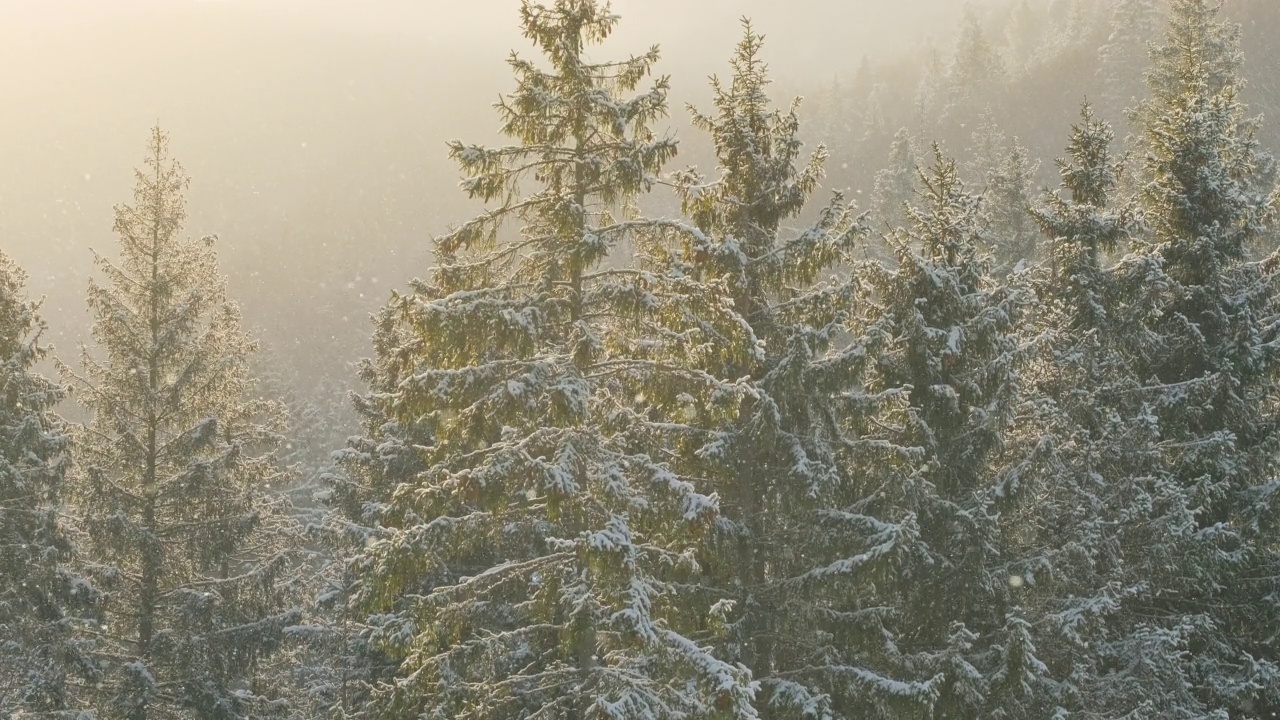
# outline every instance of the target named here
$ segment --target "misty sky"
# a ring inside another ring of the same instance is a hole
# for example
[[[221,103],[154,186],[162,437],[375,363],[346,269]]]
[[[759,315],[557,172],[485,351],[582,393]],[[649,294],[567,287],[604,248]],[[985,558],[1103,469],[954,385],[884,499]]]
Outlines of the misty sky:
[[[510,50],[530,51],[520,34],[515,0],[0,0],[0,246],[30,272],[32,293],[48,296],[44,310],[60,353],[68,355],[85,335],[84,290],[91,264],[88,246],[112,257],[111,207],[127,200],[149,126],[157,121],[172,134],[172,150],[191,175],[189,235],[220,234],[222,266],[250,324],[287,352],[319,357],[328,343],[363,346],[369,334],[365,314],[427,266],[428,239],[474,211],[456,189],[457,171],[444,155],[445,140],[493,141],[497,123],[489,104],[512,84],[504,59]],[[908,52],[933,32],[949,38],[948,26],[963,5],[955,0],[615,0],[622,24],[601,56],[639,52],[659,43],[673,84],[673,127],[683,125],[685,100],[705,101],[707,74],[723,72],[740,31],[737,18],[749,14],[767,38],[766,56],[782,92],[827,85],[836,75],[851,73],[863,56]]]

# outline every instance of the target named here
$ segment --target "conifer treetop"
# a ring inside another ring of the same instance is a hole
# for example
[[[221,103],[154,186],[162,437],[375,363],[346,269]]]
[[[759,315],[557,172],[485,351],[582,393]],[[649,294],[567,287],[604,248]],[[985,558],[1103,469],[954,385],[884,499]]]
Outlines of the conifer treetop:
[[[541,225],[547,233],[580,236],[586,226],[607,223],[607,209],[649,190],[661,167],[676,154],[676,140],[656,137],[648,126],[667,112],[668,77],[659,75],[645,92],[629,96],[651,72],[660,55],[656,46],[620,61],[592,63],[584,57],[587,47],[607,39],[617,20],[606,4],[591,0],[557,0],[549,5],[522,0],[521,11],[524,34],[552,66],[547,70],[513,52],[507,60],[516,78],[516,89],[495,104],[502,122],[501,132],[516,143],[493,148],[451,140],[448,155],[464,170],[461,188],[471,197],[500,204],[435,241],[437,257],[448,263],[464,247],[482,252],[493,247],[499,227],[513,215]],[[587,266],[602,257],[603,247],[590,252],[580,247],[576,264]],[[530,181],[538,188],[531,194],[522,193],[521,181]]]
[[[747,252],[754,257],[766,252],[782,221],[798,214],[822,178],[826,149],[820,145],[803,166],[796,168],[804,147],[798,136],[799,122],[797,113],[800,101],[797,97],[786,112],[771,109],[766,89],[770,83],[767,66],[760,56],[766,38],[756,32],[750,20],[742,18],[743,35],[731,59],[732,77],[727,87],[718,77],[711,77],[715,114],[705,115],[692,105],[688,105],[695,127],[710,133],[718,161],[719,177],[712,185],[700,185],[701,176],[690,172],[678,178],[684,209],[704,231],[720,225],[747,243]]]

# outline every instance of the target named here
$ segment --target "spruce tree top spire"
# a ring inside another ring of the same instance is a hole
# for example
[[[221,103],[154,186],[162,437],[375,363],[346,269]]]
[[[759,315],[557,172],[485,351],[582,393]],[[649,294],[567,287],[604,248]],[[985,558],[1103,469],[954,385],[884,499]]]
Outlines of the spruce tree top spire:
[[[438,258],[449,264],[460,249],[483,250],[494,243],[499,226],[515,215],[532,224],[531,260],[521,262],[536,277],[566,276],[570,281],[608,252],[606,246],[583,235],[592,224],[607,224],[608,209],[648,189],[663,164],[675,156],[675,140],[655,137],[648,125],[666,114],[667,77],[658,77],[648,91],[625,99],[622,95],[636,89],[660,57],[656,46],[640,55],[613,62],[590,63],[583,55],[587,46],[607,39],[617,19],[607,5],[591,0],[557,0],[550,6],[523,0],[521,10],[524,33],[552,65],[548,71],[514,53],[507,59],[516,77],[516,90],[495,104],[503,121],[502,132],[517,144],[495,148],[450,141],[449,156],[459,163],[466,177],[461,186],[470,197],[502,204],[435,241]],[[520,181],[531,180],[539,187],[533,194],[521,198]]]
[[[1214,96],[1230,88],[1237,93],[1243,84],[1239,74],[1243,61],[1240,45],[1240,26],[1222,21],[1218,18],[1223,2],[1219,0],[1172,0],[1163,41],[1150,49],[1152,68],[1145,74],[1154,107],[1165,106],[1194,86],[1206,96]],[[1131,3],[1135,8],[1128,11],[1136,15],[1147,3]]]
[[[981,226],[977,220],[982,201],[981,196],[966,192],[954,159],[946,158],[938,144],[932,144],[934,160],[931,171],[919,170],[918,176],[923,188],[920,197],[924,207],[911,206],[908,211],[914,232],[921,242],[924,257],[945,262],[949,266],[972,268],[977,272],[976,251],[981,241]],[[978,277],[966,272],[963,277]]]
[[[559,0],[550,7],[528,0],[522,0],[521,12],[523,35],[534,42],[550,59],[557,70],[564,71],[582,66],[583,45],[602,42],[610,35],[619,18],[611,12],[609,2],[601,3],[596,0]]]
[[[1076,246],[1085,254],[1085,260],[1097,271],[1101,253],[1115,249],[1119,241],[1138,228],[1134,207],[1126,206],[1112,212],[1109,207],[1123,172],[1123,158],[1114,160],[1110,148],[1115,133],[1109,124],[1095,117],[1092,106],[1086,102],[1081,106],[1081,121],[1072,125],[1067,148],[1068,158],[1055,160],[1061,179],[1061,189],[1069,195],[1066,199],[1057,193],[1046,192],[1044,205],[1032,211],[1042,228],[1056,242],[1061,240]]]
[[[716,76],[711,79],[716,114],[706,116],[690,105],[694,126],[711,134],[721,175],[713,188],[693,188],[697,176],[686,175],[682,184],[685,208],[703,231],[719,226],[745,244],[748,256],[759,257],[775,242],[780,222],[799,213],[821,179],[826,150],[820,146],[802,168],[795,168],[804,146],[798,137],[797,98],[785,114],[771,109],[766,89],[770,82],[765,62],[759,57],[765,37],[756,33],[749,19],[741,20],[744,32],[731,60],[733,75],[727,88]]]
[[[134,205],[118,206],[115,231],[125,234],[121,255],[132,260],[142,248],[140,243],[149,237],[154,246],[144,249],[147,256],[159,256],[166,247],[174,243],[186,217],[184,193],[189,186],[190,180],[181,165],[170,157],[168,150],[169,136],[158,125],[151,128],[143,168],[135,169]]]
[[[1067,149],[1070,160],[1060,159],[1056,161],[1060,171],[1063,187],[1069,192],[1074,203],[1098,208],[1105,207],[1114,189],[1118,186],[1121,173],[1121,164],[1112,162],[1110,146],[1114,138],[1114,133],[1109,124],[1096,118],[1091,105],[1087,101],[1081,107],[1081,122],[1073,124]]]
[[[1072,126],[1067,148],[1068,158],[1056,160],[1061,179],[1061,191],[1045,191],[1041,203],[1032,209],[1032,214],[1050,242],[1054,272],[1053,284],[1046,293],[1048,300],[1066,303],[1069,319],[1067,323],[1072,329],[1086,331],[1102,327],[1111,301],[1103,295],[1112,281],[1101,268],[1102,253],[1112,251],[1139,228],[1139,220],[1133,204],[1109,207],[1122,174],[1122,161],[1113,160],[1110,149],[1115,135],[1109,124],[1096,118],[1090,105],[1086,102],[1081,109],[1081,120]]]

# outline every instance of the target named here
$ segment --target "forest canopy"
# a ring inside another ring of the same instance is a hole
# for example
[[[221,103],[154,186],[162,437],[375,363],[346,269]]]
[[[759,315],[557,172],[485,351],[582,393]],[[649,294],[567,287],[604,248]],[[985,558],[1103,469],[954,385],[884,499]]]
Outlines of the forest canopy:
[[[1267,0],[1025,0],[966,6],[949,40],[891,60],[863,58],[856,74],[794,99],[775,85],[767,28],[744,17],[725,72],[707,79],[706,101],[679,108],[658,45],[620,49],[614,34],[626,21],[604,0],[521,0],[515,16],[526,44],[506,57],[508,80],[490,109],[493,134],[452,140],[440,152],[457,170],[460,214],[431,229],[423,267],[390,261],[400,276],[367,281],[382,298],[354,368],[334,332],[325,357],[299,362],[272,332],[246,322],[219,235],[190,235],[187,198],[212,178],[188,176],[162,126],[138,135],[141,162],[81,285],[90,324],[76,355],[47,344],[52,323],[20,265],[0,249],[0,717],[126,720],[291,718],[850,720],[1078,718],[1260,720],[1280,717],[1280,252],[1275,137],[1259,112],[1280,105],[1267,77],[1280,8]]]

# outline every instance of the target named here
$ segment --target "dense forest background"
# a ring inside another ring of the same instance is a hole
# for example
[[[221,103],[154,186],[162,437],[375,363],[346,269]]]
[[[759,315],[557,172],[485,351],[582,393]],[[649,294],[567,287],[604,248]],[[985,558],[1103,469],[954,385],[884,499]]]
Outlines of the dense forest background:
[[[486,2],[467,10],[388,1],[359,16],[341,3],[137,2],[118,8],[68,1],[18,15],[0,30],[6,169],[0,180],[0,716],[82,718],[1280,718],[1280,298],[1275,151],[1279,147],[1280,5],[1272,0],[1012,0],[966,3],[711,3],[681,20],[682,3]]]

